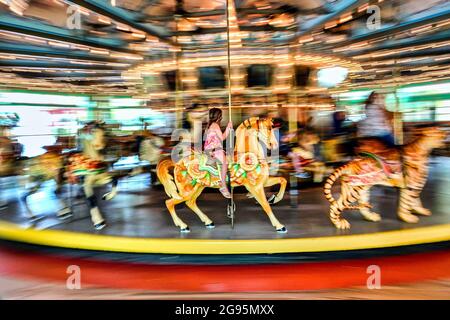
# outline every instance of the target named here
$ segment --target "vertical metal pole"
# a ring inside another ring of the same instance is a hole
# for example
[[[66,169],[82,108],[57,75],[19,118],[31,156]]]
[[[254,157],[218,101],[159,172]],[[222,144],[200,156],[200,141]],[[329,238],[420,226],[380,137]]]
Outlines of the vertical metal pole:
[[[231,70],[230,39],[230,29],[229,12],[230,8],[229,5],[229,1],[234,1],[232,0],[226,0],[226,11],[227,31],[227,70],[228,98],[228,105],[229,121],[231,121],[232,114],[231,107],[232,109],[231,94]]]
[[[232,114],[231,85],[231,71],[230,38],[230,18],[229,13],[230,7],[229,2],[234,0],[226,0],[226,10],[227,32],[227,73],[228,95],[228,115],[229,121],[232,121]],[[235,204],[233,198],[233,189],[231,185],[231,176],[228,170],[227,174],[229,182],[228,187],[231,195],[231,199],[229,201],[227,210],[227,214],[231,220],[231,227],[234,228],[234,222]],[[231,130],[229,134],[227,146],[228,150],[230,150],[233,156],[234,134],[234,130]]]
[[[292,102],[296,103],[295,104],[295,108],[289,107],[288,110],[288,118],[289,132],[297,131],[298,111],[298,99],[296,89],[297,91],[297,86],[295,70],[295,65],[294,65],[293,75],[291,79],[291,90],[288,97],[292,107]],[[298,179],[295,175],[295,171],[293,172],[289,172],[289,188],[290,204],[292,208],[298,208],[298,199],[299,195],[298,184]],[[294,49],[294,53],[292,53],[293,47],[288,47],[290,57],[295,56],[298,51]],[[297,142],[297,133],[294,138],[294,142]]]
[[[397,93],[398,87],[398,83],[396,79],[395,81],[394,89],[395,105],[393,122],[393,126],[394,136],[396,144],[403,144],[403,122],[402,115],[399,109],[400,109],[400,105],[399,100]],[[397,64],[397,59],[395,59],[395,66],[394,77],[396,77],[400,75]]]
[[[180,73],[179,59],[180,53],[182,51],[175,50],[174,54],[175,54],[176,69],[175,72],[175,100],[176,124],[176,128],[181,128],[182,123],[183,111],[183,110],[180,103],[180,91],[179,93],[181,80]],[[175,17],[175,33],[179,32],[178,31],[178,24],[180,16],[176,12]],[[175,36],[176,40],[176,44],[178,45],[178,36]]]

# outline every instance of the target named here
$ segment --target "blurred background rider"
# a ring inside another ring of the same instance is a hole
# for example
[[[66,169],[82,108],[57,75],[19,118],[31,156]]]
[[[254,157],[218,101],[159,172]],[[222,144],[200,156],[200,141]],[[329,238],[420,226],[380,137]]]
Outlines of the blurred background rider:
[[[386,109],[384,103],[384,96],[374,91],[368,97],[365,104],[365,113],[366,117],[358,123],[358,137],[375,137],[383,141],[387,146],[394,146],[395,144],[392,125],[393,113],[387,110]]]

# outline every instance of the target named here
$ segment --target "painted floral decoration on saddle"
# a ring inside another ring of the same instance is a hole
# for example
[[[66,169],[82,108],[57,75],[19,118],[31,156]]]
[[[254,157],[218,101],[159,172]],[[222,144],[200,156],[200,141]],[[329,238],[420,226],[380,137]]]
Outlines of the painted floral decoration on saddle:
[[[221,164],[217,162],[212,158],[205,154],[196,153],[186,158],[182,161],[183,167],[177,176],[178,182],[189,177],[191,186],[201,183],[202,185],[211,187],[220,186],[220,180]],[[248,179],[253,184],[255,184],[259,174],[260,174],[262,165],[258,160],[256,155],[252,153],[245,153],[239,157],[238,161],[229,163],[228,168],[230,173],[231,181],[241,185],[244,179]]]
[[[68,158],[68,169],[69,181],[77,181],[80,176],[90,175],[95,174],[99,174],[103,173],[107,171],[107,165],[105,162],[91,159],[87,157],[82,154],[74,154]]]

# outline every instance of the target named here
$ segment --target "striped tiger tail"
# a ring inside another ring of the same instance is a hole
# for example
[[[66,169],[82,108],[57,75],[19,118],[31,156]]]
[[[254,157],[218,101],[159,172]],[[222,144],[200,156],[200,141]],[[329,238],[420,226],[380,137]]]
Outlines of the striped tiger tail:
[[[324,185],[324,189],[323,191],[326,198],[331,204],[335,203],[336,201],[333,196],[331,190],[334,184],[338,178],[340,178],[344,171],[349,165],[350,164],[346,164],[336,169],[327,179]]]

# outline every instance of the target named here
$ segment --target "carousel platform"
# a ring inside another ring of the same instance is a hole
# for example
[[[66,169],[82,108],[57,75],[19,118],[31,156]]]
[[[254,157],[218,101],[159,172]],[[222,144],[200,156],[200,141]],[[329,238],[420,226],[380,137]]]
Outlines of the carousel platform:
[[[384,187],[373,187],[371,201],[374,206],[373,210],[382,215],[382,222],[366,222],[357,211],[347,211],[344,215],[353,226],[349,231],[336,230],[327,218],[328,204],[323,195],[321,186],[300,189],[297,196],[287,191],[283,201],[273,207],[274,213],[288,229],[287,234],[278,234],[272,227],[260,206],[243,193],[235,193],[236,211],[235,225],[232,229],[226,214],[227,201],[216,191],[206,192],[199,197],[198,206],[215,222],[215,229],[206,229],[196,215],[183,205],[177,206],[177,213],[190,227],[191,233],[180,233],[173,223],[163,201],[168,198],[162,189],[148,186],[148,177],[143,175],[123,180],[119,183],[120,191],[116,198],[108,202],[100,200],[100,207],[108,223],[107,228],[96,232],[91,225],[87,206],[82,199],[74,199],[72,204],[74,216],[62,222],[56,218],[56,202],[50,192],[52,184],[47,184],[41,192],[30,197],[27,201],[35,213],[43,216],[42,220],[32,223],[26,217],[24,205],[18,199],[21,192],[17,181],[4,179],[2,196],[9,201],[8,207],[0,212],[0,240],[50,248],[118,253],[166,255],[229,255],[326,254],[344,252],[357,252],[401,248],[450,242],[450,160],[444,157],[432,158],[429,179],[422,196],[423,204],[434,213],[429,217],[420,217],[420,223],[410,225],[395,218],[398,201],[398,190]],[[98,191],[99,197],[107,189]]]

